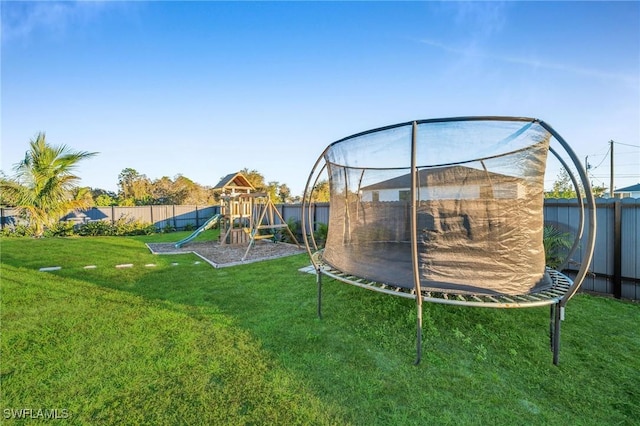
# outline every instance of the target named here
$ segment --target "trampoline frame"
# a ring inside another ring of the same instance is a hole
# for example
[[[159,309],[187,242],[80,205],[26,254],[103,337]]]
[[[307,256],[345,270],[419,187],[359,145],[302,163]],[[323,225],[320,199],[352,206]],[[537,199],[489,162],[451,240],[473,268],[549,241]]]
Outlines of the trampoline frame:
[[[523,117],[487,116],[470,116],[410,121],[374,129],[352,135],[328,145],[316,161],[308,177],[302,200],[302,226],[304,243],[316,273],[317,289],[317,314],[322,319],[322,277],[325,276],[355,286],[391,295],[415,299],[417,308],[416,323],[416,357],[415,364],[419,364],[422,356],[422,302],[475,307],[496,308],[524,308],[550,305],[550,347],[553,354],[553,365],[559,365],[560,326],[564,316],[565,306],[578,290],[586,275],[593,256],[596,232],[596,214],[594,197],[585,171],[575,153],[568,144],[550,125],[539,119]],[[574,241],[563,263],[557,270],[545,268],[552,281],[551,287],[524,294],[514,295],[501,294],[495,295],[483,295],[471,293],[423,290],[420,284],[417,242],[417,178],[418,168],[416,162],[417,124],[453,122],[457,121],[513,121],[537,123],[552,135],[562,147],[575,167],[579,178],[579,182],[559,153],[550,146],[549,149],[568,174],[578,196],[579,216],[579,224]],[[312,216],[313,190],[326,167],[326,162],[320,167],[326,153],[333,145],[362,136],[408,125],[412,125],[410,210],[411,220],[411,248],[414,288],[408,289],[377,282],[343,272],[322,261],[322,250],[318,250],[318,246],[313,235],[314,225]],[[581,242],[585,242],[581,265],[573,280],[560,272],[566,265],[578,248]],[[586,238],[584,234],[586,210],[588,214],[588,224]]]

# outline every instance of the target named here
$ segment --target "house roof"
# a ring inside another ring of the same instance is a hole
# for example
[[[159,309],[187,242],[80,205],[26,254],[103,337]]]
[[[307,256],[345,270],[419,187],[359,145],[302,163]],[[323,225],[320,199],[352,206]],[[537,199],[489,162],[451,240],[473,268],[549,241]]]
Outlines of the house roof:
[[[251,184],[239,171],[235,173],[229,174],[221,179],[219,183],[212,189],[217,190],[223,190],[227,188],[243,189],[256,190]]]
[[[453,183],[458,184],[474,184],[486,182],[487,178],[502,182],[509,181],[517,181],[521,179],[514,177],[462,166],[447,167],[432,169],[422,169],[418,171],[418,178],[421,187],[430,186],[445,186]],[[406,188],[411,188],[411,173],[383,181],[361,188],[363,191]]]
[[[614,193],[629,192],[640,192],[640,183],[633,185],[627,187],[616,189],[613,191]]]

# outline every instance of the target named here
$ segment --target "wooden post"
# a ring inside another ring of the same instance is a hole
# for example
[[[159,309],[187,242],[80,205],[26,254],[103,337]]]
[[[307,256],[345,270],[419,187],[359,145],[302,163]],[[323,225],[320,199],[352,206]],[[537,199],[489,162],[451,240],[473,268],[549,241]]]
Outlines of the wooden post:
[[[610,197],[614,199],[614,141],[610,139]]]

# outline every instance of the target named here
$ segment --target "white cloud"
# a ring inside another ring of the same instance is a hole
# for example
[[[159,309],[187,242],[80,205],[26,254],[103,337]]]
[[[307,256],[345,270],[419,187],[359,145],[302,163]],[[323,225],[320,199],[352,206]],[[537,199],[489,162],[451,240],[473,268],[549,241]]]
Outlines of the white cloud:
[[[597,69],[582,67],[542,60],[534,57],[523,57],[488,53],[486,50],[477,47],[475,43],[470,47],[459,47],[444,43],[431,39],[421,39],[420,42],[438,49],[466,58],[471,58],[488,59],[506,63],[516,64],[535,69],[544,69],[564,72],[576,75],[587,76],[620,83],[638,91],[640,86],[640,76],[621,73],[610,72]]]
[[[504,27],[506,20],[506,8],[509,6],[504,2],[495,1],[491,2],[485,2],[470,1],[466,2],[457,2],[449,3],[454,9],[454,20],[460,29],[465,28],[474,38],[484,38],[500,32]]]
[[[1,11],[2,23],[2,42],[7,43],[19,41],[26,41],[35,36],[64,37],[69,29],[88,24],[93,22],[116,3],[110,3],[105,1],[55,2],[49,1],[37,2],[23,1],[21,2],[3,2]]]

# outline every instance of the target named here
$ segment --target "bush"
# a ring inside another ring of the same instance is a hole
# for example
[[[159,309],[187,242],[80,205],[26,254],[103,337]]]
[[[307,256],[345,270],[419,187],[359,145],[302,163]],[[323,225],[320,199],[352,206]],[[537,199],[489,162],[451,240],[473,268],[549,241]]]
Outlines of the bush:
[[[314,238],[316,243],[319,248],[323,248],[326,242],[327,237],[328,233],[328,224],[322,223],[323,222],[320,222],[316,223],[316,230],[314,233]]]
[[[114,227],[114,235],[119,236],[149,235],[155,233],[155,227],[151,224],[143,222],[124,216],[114,222],[113,229]]]
[[[74,235],[75,231],[74,230],[74,223],[70,221],[60,221],[49,227],[45,230],[44,235],[46,237],[58,236],[59,237],[65,237]]]
[[[300,241],[301,229],[301,222],[292,217],[287,220],[287,225],[292,234]],[[284,242],[289,243],[295,243],[295,241],[291,238],[290,234],[283,229],[279,229],[276,233],[274,237],[274,241]]]
[[[567,254],[567,250],[572,247],[573,240],[571,234],[566,232],[563,232],[550,225],[546,225],[543,229],[543,243],[545,251],[545,262],[547,266],[555,269],[562,264]]]
[[[126,217],[121,217],[112,224],[107,221],[94,221],[88,222],[80,226],[77,231],[78,234],[84,236],[123,236],[146,235],[152,235],[155,231],[155,227],[151,224],[139,221]]]
[[[18,237],[33,236],[33,230],[25,225],[17,225],[11,226],[5,225],[0,232],[0,236],[5,237]]]
[[[91,221],[83,224],[78,227],[77,231],[78,235],[85,236],[104,236],[113,235],[113,228],[111,224],[107,221],[100,220],[98,221]]]
[[[164,233],[168,233],[175,232],[176,230],[176,229],[171,223],[169,220],[166,220],[165,222],[165,226],[160,230]]]

